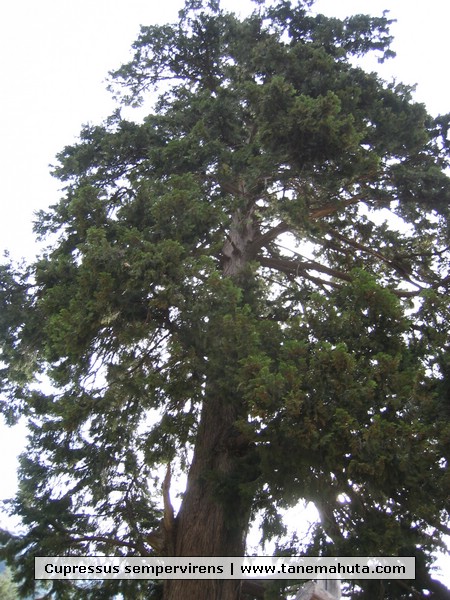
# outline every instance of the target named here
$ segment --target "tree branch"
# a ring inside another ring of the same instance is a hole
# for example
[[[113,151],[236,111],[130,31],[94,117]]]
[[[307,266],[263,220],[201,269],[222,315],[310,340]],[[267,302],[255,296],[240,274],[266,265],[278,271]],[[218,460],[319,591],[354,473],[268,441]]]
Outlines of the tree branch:
[[[359,250],[376,258],[377,258],[395,270],[402,278],[421,290],[424,288],[412,280],[406,270],[399,265],[394,261],[390,259],[381,253],[368,247],[337,232],[331,230],[327,233],[333,237],[347,244],[353,248]]]
[[[367,198],[366,194],[361,194],[354,197],[334,204],[330,204],[318,209],[312,211],[309,215],[309,219],[319,219],[330,215],[337,212],[341,209],[348,206],[356,204],[363,200]]]
[[[307,272],[311,269],[346,282],[352,282],[353,278],[349,275],[316,262],[317,261],[294,261],[288,258],[268,256],[261,256],[257,258],[261,266],[279,271],[291,276],[302,276],[307,279],[320,286],[330,286],[336,288],[341,287],[337,283],[331,280],[318,278]],[[422,288],[414,291],[408,290],[394,289],[390,288],[390,291],[396,296],[400,298],[410,298],[417,297],[422,292]]]
[[[96,535],[88,536],[90,535],[75,537],[69,534],[69,539],[71,543],[92,542],[102,542],[106,544],[110,544],[114,546],[131,548],[140,552],[144,549],[144,553],[148,553],[148,549],[143,546],[141,548],[139,544],[116,539],[105,536]]]
[[[291,226],[286,223],[282,221],[282,222],[265,232],[260,235],[253,241],[252,246],[258,249],[265,247],[271,242],[275,240],[278,236],[291,230]]]
[[[258,258],[261,265],[266,267],[275,269],[284,273],[297,275],[301,274],[305,275],[305,271],[314,270],[321,273],[334,277],[343,281],[351,282],[352,278],[350,275],[323,265],[314,261],[294,261],[288,258],[276,257],[270,257],[262,256]],[[328,284],[333,284],[327,280],[324,280],[323,283]]]

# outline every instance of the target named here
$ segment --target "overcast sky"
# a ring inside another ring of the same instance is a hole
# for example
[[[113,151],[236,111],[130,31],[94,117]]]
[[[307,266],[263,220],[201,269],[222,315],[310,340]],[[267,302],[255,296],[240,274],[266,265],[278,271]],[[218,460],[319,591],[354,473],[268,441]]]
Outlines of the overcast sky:
[[[0,10],[0,56],[1,64],[0,87],[0,252],[8,248],[14,257],[32,256],[35,251],[31,229],[34,210],[46,207],[59,199],[58,184],[49,174],[49,167],[58,151],[75,140],[82,124],[99,122],[112,112],[114,105],[104,85],[108,71],[127,61],[130,55],[130,45],[139,32],[139,26],[159,22],[174,21],[183,0],[24,0],[10,0],[2,3]],[[408,0],[317,0],[314,10],[341,17],[357,13],[380,15],[385,8],[397,22],[392,28],[395,38],[393,47],[398,56],[380,67],[375,61],[367,63],[367,68],[380,70],[383,77],[389,80],[393,78],[408,84],[418,83],[416,99],[426,104],[432,115],[450,112],[450,86],[448,74],[448,29],[450,21],[450,0],[429,0],[425,3]],[[0,449],[2,460],[0,484],[0,497],[12,495],[15,484],[15,457],[23,443],[23,436],[18,429],[0,431]],[[223,5],[238,12],[247,10],[251,4],[249,0],[224,0]]]

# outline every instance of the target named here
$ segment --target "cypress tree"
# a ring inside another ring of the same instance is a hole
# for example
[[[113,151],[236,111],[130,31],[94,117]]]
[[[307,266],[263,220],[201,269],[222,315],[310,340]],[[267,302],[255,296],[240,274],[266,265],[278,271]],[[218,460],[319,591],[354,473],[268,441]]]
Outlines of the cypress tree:
[[[256,1],[254,13],[242,19],[222,8],[218,0],[187,0],[176,23],[141,28],[132,60],[111,74],[111,88],[120,104],[149,107],[141,123],[122,116],[120,108],[101,125],[83,127],[78,142],[62,150],[53,174],[65,185],[61,201],[38,215],[34,231],[49,244],[33,264],[1,266],[0,303],[2,410],[11,423],[23,414],[29,420],[29,445],[20,462],[20,488],[9,509],[23,520],[23,533],[2,533],[3,555],[15,564],[26,594],[34,588],[33,556],[105,554],[120,556],[242,556],[250,523],[259,517],[263,539],[275,541],[279,553],[332,556],[361,555],[417,556],[416,580],[352,582],[352,598],[450,598],[450,592],[430,576],[432,556],[448,532],[449,378],[449,241],[448,115],[432,118],[404,84],[388,83],[356,66],[354,58],[374,51],[382,61],[390,56],[389,18],[357,15],[343,20],[312,14],[311,0]],[[230,580],[153,582],[109,580],[80,585],[75,581],[52,581],[56,598],[163,598],[167,600],[232,600],[261,597],[262,592]],[[321,520],[306,540],[286,540],[282,511],[303,501],[315,504]],[[179,509],[172,509],[174,488],[182,488]]]

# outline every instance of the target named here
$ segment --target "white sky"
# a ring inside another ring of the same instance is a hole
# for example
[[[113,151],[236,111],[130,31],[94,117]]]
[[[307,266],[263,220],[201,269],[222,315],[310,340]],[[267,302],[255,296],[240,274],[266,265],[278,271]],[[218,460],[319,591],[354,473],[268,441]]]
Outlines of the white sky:
[[[98,123],[112,112],[114,105],[104,83],[107,73],[129,59],[131,44],[138,34],[140,24],[174,21],[183,0],[62,0],[6,0],[0,7],[0,196],[0,252],[8,248],[16,259],[22,256],[32,257],[35,251],[31,229],[33,212],[59,200],[58,184],[50,175],[48,166],[61,149],[74,141],[84,123]],[[381,14],[384,9],[390,10],[390,16],[398,21],[391,29],[396,38],[393,47],[398,56],[381,66],[375,61],[366,63],[371,70],[378,69],[385,79],[394,78],[408,84],[418,83],[416,98],[426,104],[432,115],[450,112],[450,80],[448,76],[450,0],[429,0],[425,3],[408,0],[317,0],[314,10],[341,17],[357,13]],[[0,428],[0,455],[2,459],[0,477],[0,498],[14,494],[16,456],[23,446],[23,430]],[[223,0],[223,5],[238,12],[251,5],[249,0]]]

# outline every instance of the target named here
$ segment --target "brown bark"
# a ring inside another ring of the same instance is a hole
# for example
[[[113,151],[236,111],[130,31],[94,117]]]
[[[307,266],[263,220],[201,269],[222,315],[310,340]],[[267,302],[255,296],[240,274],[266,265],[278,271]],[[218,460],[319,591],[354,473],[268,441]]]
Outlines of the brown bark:
[[[242,494],[242,484],[256,478],[257,474],[252,467],[248,469],[249,459],[254,451],[238,432],[235,425],[244,408],[236,390],[230,389],[226,392],[227,382],[223,382],[217,387],[212,380],[208,386],[195,446],[194,454],[183,502],[175,521],[173,546],[175,555],[179,557],[202,556],[242,556],[245,552],[245,540],[250,515],[251,499]],[[224,263],[224,276],[236,278],[240,276],[256,252],[251,246],[257,235],[257,226],[250,209],[245,215],[238,211],[234,216],[228,238],[223,246]],[[237,580],[167,580],[164,589],[164,600],[238,600],[241,596],[241,582]]]
[[[233,401],[228,402],[219,397],[206,398],[184,499],[177,518],[174,545],[176,556],[242,556],[245,551],[245,536],[248,524],[250,509],[248,500],[243,498],[239,490],[240,461],[242,457],[242,442],[232,426],[236,420],[238,411]],[[165,582],[164,600],[238,600],[240,596],[240,580],[174,580]]]

